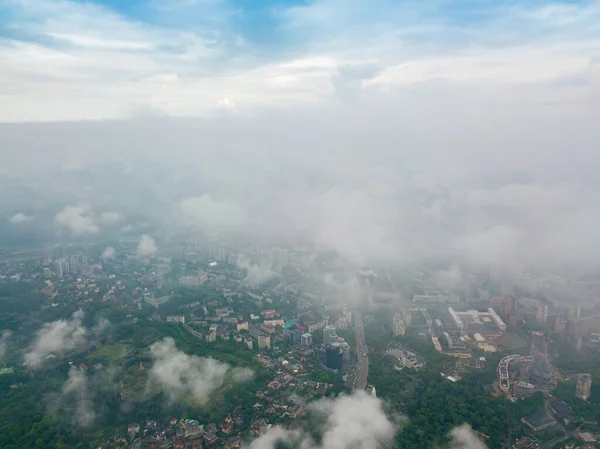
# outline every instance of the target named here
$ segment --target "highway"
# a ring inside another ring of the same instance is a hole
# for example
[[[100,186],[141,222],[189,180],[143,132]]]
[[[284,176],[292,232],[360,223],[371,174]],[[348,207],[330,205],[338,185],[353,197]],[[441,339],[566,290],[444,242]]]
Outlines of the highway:
[[[354,310],[353,315],[357,344],[357,357],[356,376],[354,386],[354,390],[364,390],[367,384],[368,370],[368,350],[365,339],[364,328],[361,312]]]

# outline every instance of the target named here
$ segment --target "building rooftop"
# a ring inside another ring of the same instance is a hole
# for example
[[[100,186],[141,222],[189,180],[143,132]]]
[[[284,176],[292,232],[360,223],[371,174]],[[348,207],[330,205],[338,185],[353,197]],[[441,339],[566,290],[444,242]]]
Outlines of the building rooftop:
[[[534,430],[542,429],[548,427],[555,425],[556,421],[550,417],[544,412],[541,412],[522,418],[522,422],[526,424],[526,425]]]

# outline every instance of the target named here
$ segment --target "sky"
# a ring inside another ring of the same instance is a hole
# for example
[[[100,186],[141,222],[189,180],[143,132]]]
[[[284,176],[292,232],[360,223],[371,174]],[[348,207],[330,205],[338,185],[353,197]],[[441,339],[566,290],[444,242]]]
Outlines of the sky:
[[[128,1],[4,0],[0,9],[0,122],[19,122],[125,118],[135,116],[212,116],[220,114],[253,114],[258,110],[329,106],[356,97],[383,100],[391,92],[417,90],[426,87],[452,84],[456,91],[513,106],[561,107],[575,113],[592,104],[591,93],[597,97],[600,4],[595,1],[548,2],[540,1],[435,0],[431,2],[379,0],[371,1],[343,0],[270,0],[258,2],[243,0],[212,0]]]
[[[0,235],[21,241],[81,239],[135,233],[155,238],[158,227],[194,227],[203,231],[251,229],[273,236],[301,234],[361,265],[375,259],[406,263],[444,258],[452,271],[455,260],[520,266],[533,263],[597,267],[600,250],[600,188],[597,176],[600,104],[600,1],[437,1],[430,2],[329,0],[260,2],[205,0],[80,2],[47,0],[5,0],[0,7],[0,192]]]

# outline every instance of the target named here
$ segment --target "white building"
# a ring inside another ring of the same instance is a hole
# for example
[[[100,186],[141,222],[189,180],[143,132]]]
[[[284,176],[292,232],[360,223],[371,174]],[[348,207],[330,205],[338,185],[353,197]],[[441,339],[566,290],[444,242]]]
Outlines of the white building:
[[[394,336],[401,336],[405,335],[405,327],[404,322],[401,315],[399,314],[395,314],[392,320],[392,329]]]
[[[63,277],[68,273],[70,272],[70,264],[68,260],[64,258],[60,258],[55,261],[55,266],[56,272],[58,277]]]
[[[307,347],[313,346],[312,345],[312,336],[310,333],[306,333],[301,336],[301,345]]]
[[[539,303],[537,307],[536,314],[536,321],[539,323],[545,323],[547,322],[548,314],[548,305],[543,303]]]
[[[323,344],[326,345],[331,344],[336,338],[337,337],[336,330],[335,326],[330,325],[323,328]]]

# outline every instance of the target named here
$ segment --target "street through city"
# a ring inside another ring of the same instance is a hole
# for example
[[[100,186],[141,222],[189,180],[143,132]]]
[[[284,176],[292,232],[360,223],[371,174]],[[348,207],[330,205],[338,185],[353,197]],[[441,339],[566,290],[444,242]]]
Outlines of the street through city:
[[[354,390],[364,390],[367,384],[368,370],[368,350],[365,339],[364,328],[361,312],[355,311],[353,317],[355,325],[356,338],[357,342],[357,357],[356,376],[354,386]]]

